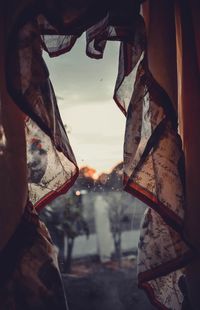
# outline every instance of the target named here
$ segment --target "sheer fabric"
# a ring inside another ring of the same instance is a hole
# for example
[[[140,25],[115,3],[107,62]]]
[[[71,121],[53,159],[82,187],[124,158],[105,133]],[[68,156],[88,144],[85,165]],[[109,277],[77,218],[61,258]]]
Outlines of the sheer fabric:
[[[27,148],[27,161],[29,198],[38,211],[48,202],[60,193],[64,193],[74,182],[78,173],[76,161],[59,114],[55,95],[49,77],[48,70],[42,57],[42,49],[46,50],[51,57],[67,52],[71,49],[80,35],[86,30],[86,52],[89,57],[102,58],[107,40],[121,40],[119,62],[119,67],[114,96],[115,101],[127,118],[124,148],[124,189],[148,204],[149,208],[145,214],[141,229],[138,259],[138,272],[139,286],[147,290],[152,302],[160,309],[181,309],[186,299],[185,289],[183,289],[184,275],[183,267],[190,262],[195,253],[184,237],[184,214],[185,204],[184,157],[181,140],[178,131],[178,110],[167,80],[162,78],[162,68],[158,67],[153,73],[156,56],[151,53],[148,27],[140,13],[140,1],[85,1],[46,1],[32,1],[24,3],[11,2],[16,13],[11,15],[10,10],[5,4],[4,10],[10,26],[7,37],[6,71],[7,89],[11,97],[25,115],[24,119]],[[174,47],[176,38],[175,32],[171,43]],[[169,9],[170,14],[175,11],[175,7]]]
[[[0,304],[2,310],[27,309],[33,310],[36,309],[41,310],[48,309],[52,309],[68,310],[67,304],[60,275],[58,271],[57,258],[57,249],[53,244],[50,236],[45,225],[38,219],[38,215],[32,209],[31,205],[28,204],[18,227],[14,234],[7,244],[0,258],[1,265],[3,265],[3,270],[1,269],[0,292]]]

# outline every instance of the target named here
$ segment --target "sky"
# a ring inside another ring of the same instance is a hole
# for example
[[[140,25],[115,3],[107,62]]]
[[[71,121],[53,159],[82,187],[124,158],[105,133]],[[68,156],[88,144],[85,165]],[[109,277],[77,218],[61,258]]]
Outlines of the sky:
[[[118,163],[123,160],[123,145],[125,125],[125,117],[119,109],[112,98],[117,75],[119,46],[117,42],[108,42],[106,48],[104,55],[103,60],[95,60],[86,56],[85,51],[85,39],[83,35],[76,43],[72,50],[68,53],[55,58],[51,58],[44,52],[44,57],[50,73],[50,78],[53,84],[62,118],[63,122],[67,127],[68,136],[79,166],[89,166],[95,168],[98,174],[102,172],[108,172]]]

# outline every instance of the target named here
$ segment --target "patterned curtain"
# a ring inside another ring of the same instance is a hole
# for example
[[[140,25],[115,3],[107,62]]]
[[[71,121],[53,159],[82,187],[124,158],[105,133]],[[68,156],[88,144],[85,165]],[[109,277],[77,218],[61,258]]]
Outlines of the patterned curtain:
[[[86,32],[86,54],[90,57],[98,59],[102,57],[108,40],[121,40],[118,73],[114,94],[114,100],[126,117],[126,126],[124,148],[124,189],[145,202],[149,207],[145,213],[141,228],[141,234],[138,249],[138,275],[139,287],[145,289],[153,304],[159,309],[181,309],[188,302],[183,268],[189,263],[194,255],[194,251],[186,239],[184,232],[185,187],[184,174],[184,156],[181,139],[178,133],[178,112],[168,91],[164,86],[150,70],[149,55],[149,41],[145,10],[141,13],[141,0],[107,1],[81,0],[44,0],[38,1],[9,1],[4,5],[3,9],[9,25],[6,37],[6,61],[5,70],[8,93],[23,113],[23,120],[25,127],[28,177],[27,181],[29,201],[37,212],[49,202],[60,194],[64,193],[72,186],[78,175],[78,167],[60,116],[53,88],[49,76],[48,70],[42,57],[43,50],[47,51],[51,58],[67,52],[71,49],[83,32]]]

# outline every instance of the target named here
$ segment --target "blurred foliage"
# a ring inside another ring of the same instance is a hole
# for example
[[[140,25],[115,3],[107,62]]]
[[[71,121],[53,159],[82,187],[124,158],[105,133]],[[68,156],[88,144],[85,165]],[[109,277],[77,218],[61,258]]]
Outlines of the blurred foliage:
[[[67,234],[68,238],[72,238],[73,239],[78,236],[82,234],[85,234],[88,238],[89,234],[89,229],[86,221],[83,216],[82,196],[80,192],[76,191],[78,192],[72,192],[72,193],[66,200],[66,204],[64,209],[62,222],[58,225],[58,228],[60,228]]]
[[[40,218],[44,221],[48,228],[55,243],[60,250],[60,257],[62,257],[63,265],[63,271],[70,272],[71,262],[74,243],[74,239],[78,236],[84,234],[89,238],[89,228],[87,222],[83,216],[83,212],[82,195],[80,191],[70,191],[67,195],[63,195],[56,199],[52,204],[47,206],[40,214]]]

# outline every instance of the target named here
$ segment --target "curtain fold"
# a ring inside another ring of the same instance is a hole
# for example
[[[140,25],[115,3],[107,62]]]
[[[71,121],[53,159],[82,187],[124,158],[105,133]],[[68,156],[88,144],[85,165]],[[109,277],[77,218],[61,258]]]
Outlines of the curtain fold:
[[[27,199],[27,181],[26,177],[27,173],[26,146],[24,127],[24,115],[14,102],[7,92],[7,88],[5,75],[6,43],[6,35],[8,28],[1,10],[0,17],[0,38],[1,42],[0,49],[0,125],[0,184],[1,191],[0,200],[0,227],[1,231],[0,238],[0,251],[3,249],[19,223],[25,207]]]
[[[200,284],[199,280],[200,270],[200,250],[199,233],[200,235],[199,222],[200,213],[199,204],[199,181],[200,167],[199,163],[200,151],[199,126],[199,121],[198,116],[200,112],[200,108],[199,104],[200,100],[200,44],[200,23],[199,16],[200,8],[199,2],[195,0],[190,1],[176,2],[177,50],[178,65],[179,97],[179,116],[181,128],[181,134],[183,142],[183,146],[185,155],[186,179],[186,198],[187,198],[185,222],[185,232],[190,240],[197,250],[198,254],[195,261],[187,268],[187,272],[188,286],[190,291],[192,306],[196,309],[200,308],[199,293],[199,289],[198,288]]]
[[[12,15],[9,8],[9,3],[3,7],[9,28],[6,39],[6,61],[5,71],[7,82],[7,91],[24,114],[24,124],[26,139],[26,153],[22,158],[27,160],[27,182],[29,199],[38,211],[59,194],[67,191],[73,184],[78,174],[78,167],[60,116],[53,88],[50,81],[48,70],[42,57],[42,50],[47,51],[52,58],[70,50],[80,35],[86,31],[86,54],[91,58],[101,59],[108,40],[121,40],[118,73],[114,94],[114,99],[126,117],[126,126],[124,148],[124,189],[145,202],[149,207],[146,212],[141,227],[141,233],[138,250],[138,273],[139,287],[145,289],[153,304],[160,309],[181,309],[188,301],[185,289],[185,272],[183,268],[193,259],[195,252],[185,235],[186,229],[190,237],[192,219],[185,225],[185,209],[190,216],[190,209],[194,210],[193,187],[193,175],[197,176],[196,171],[190,169],[192,161],[194,167],[198,160],[193,149],[198,138],[196,126],[198,122],[197,117],[199,92],[198,88],[199,82],[198,18],[196,14],[199,4],[194,1],[156,1],[150,0],[143,3],[143,16],[140,15],[141,1],[137,0],[111,1],[98,1],[84,0],[68,1],[42,0],[44,1],[16,2],[11,3],[16,13]],[[184,151],[186,156],[186,184],[184,166]],[[189,209],[186,205],[185,183],[186,188]],[[192,112],[189,103],[192,99],[194,103]],[[186,9],[191,13],[190,20],[186,13]],[[13,215],[19,218],[17,208]],[[194,121],[191,126],[191,114]],[[180,128],[181,138],[178,132],[180,122]],[[182,139],[185,145],[183,153]],[[185,48],[189,43],[190,49]]]

